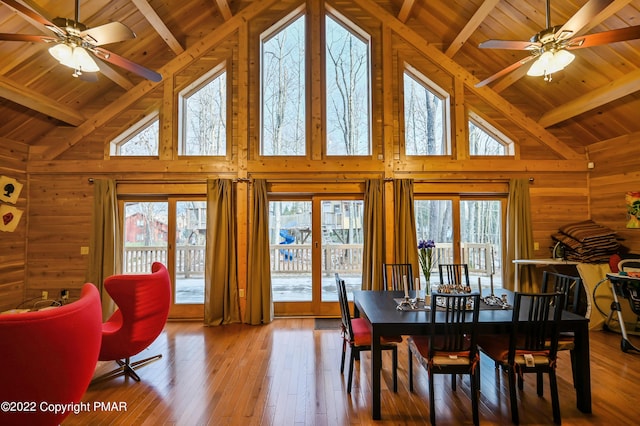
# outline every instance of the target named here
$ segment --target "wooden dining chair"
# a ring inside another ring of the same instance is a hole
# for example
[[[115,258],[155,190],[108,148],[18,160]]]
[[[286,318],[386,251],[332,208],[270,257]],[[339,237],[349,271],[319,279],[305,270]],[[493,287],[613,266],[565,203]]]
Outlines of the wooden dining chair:
[[[479,349],[502,367],[508,376],[512,422],[517,425],[519,421],[516,382],[519,390],[523,390],[524,383],[521,377],[527,373],[547,373],[549,378],[553,417],[553,422],[560,425],[561,419],[556,374],[559,327],[564,299],[564,294],[559,292],[553,293],[515,293],[515,298],[513,306],[512,329],[510,335],[502,335],[480,336],[478,342]],[[537,395],[542,397],[542,381],[537,379]]]
[[[414,290],[414,281],[412,269],[412,264],[385,263],[383,266],[383,277],[384,289],[387,290],[404,291],[403,278],[406,275],[408,290]]]
[[[470,282],[469,277],[468,266],[465,262],[465,264],[439,264],[438,267],[439,268],[440,284],[461,286],[466,287],[470,287]]]
[[[350,354],[348,378],[347,393],[351,393],[353,374],[354,361],[359,358],[360,353],[364,351],[371,351],[372,338],[368,322],[365,318],[351,318],[345,283],[336,272],[335,277],[342,319],[342,333],[343,341],[340,371],[343,375],[347,344],[350,348]],[[392,350],[392,362],[393,390],[397,393],[397,344],[403,340],[400,336],[381,337],[381,350]]]
[[[413,392],[413,358],[414,356],[427,371],[429,384],[429,404],[431,425],[435,425],[435,417],[434,374],[450,374],[452,390],[456,391],[456,374],[468,374],[470,378],[473,421],[475,426],[479,424],[478,406],[479,382],[479,356],[476,342],[480,300],[479,293],[465,294],[448,294],[432,293],[429,329],[429,335],[410,336],[408,340],[409,350],[408,366],[409,382],[409,389]],[[440,311],[439,305],[443,306]]]
[[[544,271],[542,280],[541,289],[541,293],[556,292],[560,292],[565,295],[563,309],[576,314],[581,314],[580,305],[580,294],[583,287],[582,280],[579,276],[572,276],[549,271]],[[560,332],[558,342],[558,351],[569,350],[571,359],[573,383],[575,387],[575,371],[573,367],[575,364],[575,337],[573,332]],[[538,375],[538,382],[542,381],[540,372]]]

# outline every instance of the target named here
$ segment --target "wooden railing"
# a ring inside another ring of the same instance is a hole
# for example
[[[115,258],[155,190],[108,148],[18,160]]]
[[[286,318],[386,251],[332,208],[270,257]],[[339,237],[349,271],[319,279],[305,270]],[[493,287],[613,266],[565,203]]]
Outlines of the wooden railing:
[[[271,270],[274,272],[292,274],[311,271],[311,260],[312,246],[308,244],[292,244],[288,245],[276,244],[270,246]],[[350,244],[323,245],[322,262],[325,271],[344,273],[361,273],[362,263],[362,245]],[[494,248],[492,244],[484,243],[462,243],[462,262],[468,264],[470,273],[488,276],[501,268],[499,257],[493,258]],[[128,273],[144,273],[150,271],[151,264],[156,261],[167,264],[167,248],[163,246],[153,246],[149,247],[125,247],[124,270]],[[176,275],[186,278],[194,276],[199,277],[203,276],[205,265],[205,245],[189,245],[187,246],[177,246],[176,263]],[[453,247],[451,243],[436,243],[435,255],[437,263],[453,263]]]

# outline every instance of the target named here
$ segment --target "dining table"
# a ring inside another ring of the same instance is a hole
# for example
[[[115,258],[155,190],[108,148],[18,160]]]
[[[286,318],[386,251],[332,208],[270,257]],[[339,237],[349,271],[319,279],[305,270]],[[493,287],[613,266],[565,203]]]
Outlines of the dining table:
[[[401,291],[377,291],[362,290],[354,292],[354,317],[366,318],[369,322],[372,339],[371,351],[372,417],[375,421],[381,419],[381,369],[382,359],[380,337],[387,335],[425,335],[429,333],[431,317],[431,310],[421,309],[398,310],[398,301],[404,299],[405,293]],[[574,332],[574,354],[572,358],[577,408],[584,413],[592,413],[591,392],[589,336],[589,319],[567,311],[563,311],[560,326],[560,331]],[[479,310],[478,329],[479,334],[507,334],[511,331],[513,310],[486,305],[484,301]],[[500,290],[500,296],[504,296],[512,307],[514,293],[507,290]],[[438,314],[436,314],[436,334],[438,331]],[[410,296],[415,297],[414,293],[410,291]]]

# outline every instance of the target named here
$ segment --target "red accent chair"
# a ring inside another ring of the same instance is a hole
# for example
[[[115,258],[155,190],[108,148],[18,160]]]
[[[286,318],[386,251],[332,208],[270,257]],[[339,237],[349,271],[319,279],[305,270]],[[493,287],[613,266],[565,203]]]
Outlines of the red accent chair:
[[[102,345],[99,356],[100,361],[115,360],[120,367],[93,380],[94,383],[121,376],[130,377],[137,381],[141,380],[134,370],[161,358],[161,354],[130,363],[130,358],[145,349],[157,338],[164,328],[167,320],[171,301],[171,286],[169,274],[165,266],[158,262],[153,262],[151,274],[134,274],[109,276],[104,282],[105,288],[116,304],[118,308],[102,326]]]
[[[0,425],[59,425],[72,411],[72,405],[81,401],[95,371],[101,342],[101,304],[98,291],[92,283],[82,286],[80,299],[72,303],[55,308],[31,312],[0,315],[0,341],[2,345],[0,352],[0,402],[24,404],[14,410],[0,410]],[[53,404],[64,404],[66,411],[55,413]]]

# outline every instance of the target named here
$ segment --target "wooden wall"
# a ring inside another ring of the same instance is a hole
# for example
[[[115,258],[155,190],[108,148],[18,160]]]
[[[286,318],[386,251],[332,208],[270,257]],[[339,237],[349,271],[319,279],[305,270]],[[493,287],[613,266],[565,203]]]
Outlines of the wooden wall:
[[[627,218],[626,211],[625,194],[631,191],[636,192],[640,191],[640,133],[636,133],[594,144],[589,146],[589,155],[594,164],[589,183],[591,216],[593,220],[615,230],[622,240],[621,244],[634,253],[640,253],[640,229],[632,229],[626,228]]]
[[[264,178],[307,193],[312,184],[319,190],[336,187],[340,182],[363,182],[365,178],[377,177],[387,179],[385,193],[392,196],[391,178],[411,178],[428,186],[446,182],[458,193],[492,193],[498,181],[503,189],[510,178],[532,178],[531,197],[533,205],[534,239],[540,245],[535,257],[550,257],[551,234],[561,225],[589,217],[589,182],[586,158],[568,148],[488,88],[474,89],[474,79],[452,61],[395,19],[385,19],[385,11],[368,11],[350,4],[349,9],[341,10],[341,1],[332,6],[372,34],[374,153],[370,158],[327,157],[323,152],[322,108],[317,100],[322,98],[322,45],[316,40],[311,44],[309,113],[310,117],[309,155],[301,158],[263,158],[258,156],[259,130],[258,94],[260,89],[258,51],[260,32],[299,7],[303,2],[289,0],[275,3],[273,7],[248,20],[232,19],[238,25],[219,41],[213,34],[208,50],[195,52],[192,60],[136,101],[123,97],[126,102],[120,109],[115,105],[95,117],[97,122],[112,114],[110,119],[82,137],[82,141],[52,160],[34,156],[29,159],[29,220],[26,289],[28,295],[39,294],[43,288],[58,294],[62,288],[76,292],[84,282],[86,257],[80,254],[81,247],[89,245],[92,201],[92,189],[87,178],[107,177],[126,181],[129,188],[138,184],[161,194],[174,182],[202,182],[209,177],[242,178],[238,185],[238,246],[240,288],[246,288],[246,273],[249,189],[244,178]],[[221,159],[189,157],[180,159],[177,154],[177,103],[179,90],[219,63],[228,60],[227,67],[231,108],[228,140],[232,145],[228,156]],[[408,57],[413,67],[451,92],[452,130],[452,155],[441,158],[406,158],[401,152],[400,89],[397,84],[402,74],[401,64]],[[108,142],[115,136],[155,108],[159,109],[161,120],[160,153],[158,158],[108,158]],[[517,147],[515,156],[506,158],[471,158],[468,153],[466,134],[467,111],[472,109],[514,138]],[[311,37],[317,35],[323,10],[319,0],[307,0]],[[391,219],[393,201],[389,195],[386,207],[387,215]],[[392,228],[386,236],[394,237]],[[71,129],[71,136],[80,131]]]
[[[7,176],[18,181],[24,185],[15,207],[24,211],[22,218],[14,232],[0,232],[0,312],[9,309],[14,308],[23,301],[25,289],[25,267],[28,220],[27,198],[29,191],[26,172],[28,155],[28,146],[16,141],[0,138],[0,176]]]

